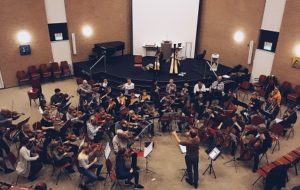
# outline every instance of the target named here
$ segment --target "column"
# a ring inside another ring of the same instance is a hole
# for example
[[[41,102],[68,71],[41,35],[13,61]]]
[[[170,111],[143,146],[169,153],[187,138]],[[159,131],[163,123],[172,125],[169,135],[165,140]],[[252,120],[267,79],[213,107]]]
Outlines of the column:
[[[44,0],[45,4],[47,18],[48,24],[68,23],[67,22],[65,4],[64,0]],[[73,73],[72,60],[71,55],[71,51],[69,39],[62,39],[64,40],[55,41],[51,41],[51,46],[53,58],[53,61],[56,62],[60,63],[62,61],[68,61],[72,73]],[[71,38],[71,36],[68,37]]]
[[[281,24],[284,12],[286,1],[287,0],[266,0],[266,2],[264,12],[261,29],[264,30],[276,32],[280,32]],[[268,51],[261,49],[256,49],[254,58],[253,63],[251,78],[251,82],[252,81],[256,78],[257,78],[262,74],[266,75],[270,75],[271,73],[273,63],[275,54],[274,52]]]

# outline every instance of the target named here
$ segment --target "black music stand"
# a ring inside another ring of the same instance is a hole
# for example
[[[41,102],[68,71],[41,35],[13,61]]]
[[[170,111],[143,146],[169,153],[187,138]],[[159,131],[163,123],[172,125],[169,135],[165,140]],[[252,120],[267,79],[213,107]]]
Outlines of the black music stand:
[[[233,158],[230,160],[224,163],[224,165],[232,162],[234,163],[235,170],[237,173],[237,169],[238,163],[239,165],[237,158],[236,157],[237,147],[236,150],[234,152]],[[231,136],[231,137],[233,141],[232,143],[237,143],[237,137],[232,135]]]
[[[221,155],[221,151],[216,147],[214,147],[208,154],[210,160],[210,164],[209,165],[203,173],[204,176],[206,172],[209,171],[209,174],[213,173],[213,174],[216,179],[216,175],[213,167],[213,161],[214,161]]]

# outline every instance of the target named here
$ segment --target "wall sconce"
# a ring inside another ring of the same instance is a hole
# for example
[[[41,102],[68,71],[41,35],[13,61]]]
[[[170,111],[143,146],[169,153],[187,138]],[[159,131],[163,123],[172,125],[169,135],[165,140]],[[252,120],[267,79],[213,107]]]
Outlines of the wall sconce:
[[[84,27],[83,25],[82,32],[85,37],[90,37],[91,36],[93,32],[92,28],[88,25],[85,25]]]
[[[19,48],[20,55],[27,55],[31,54],[31,49],[29,44],[31,40],[31,38],[30,34],[26,31],[19,31],[17,34],[17,39],[20,45]]]
[[[235,42],[240,43],[244,40],[244,33],[240,31],[236,31],[238,32],[235,32],[233,37],[235,41]]]
[[[300,44],[299,44],[295,46],[294,51],[296,57],[300,57]]]

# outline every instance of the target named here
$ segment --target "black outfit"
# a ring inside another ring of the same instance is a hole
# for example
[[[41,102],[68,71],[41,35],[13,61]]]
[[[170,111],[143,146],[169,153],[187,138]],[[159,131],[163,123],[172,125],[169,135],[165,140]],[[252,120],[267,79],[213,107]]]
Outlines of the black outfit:
[[[188,177],[187,182],[194,185],[194,187],[198,187],[198,179],[199,181],[198,174],[199,154],[199,150],[200,140],[197,136],[193,138],[188,138],[187,141],[182,141],[181,140],[180,145],[186,146],[187,151],[186,153],[185,160],[187,169]]]
[[[258,169],[259,159],[260,154],[262,154],[266,152],[272,145],[272,139],[269,133],[267,132],[265,132],[264,135],[265,135],[265,139],[263,140],[261,145],[258,149],[254,151],[254,160],[253,171],[256,171]]]
[[[269,128],[270,122],[275,119],[278,114],[280,110],[279,106],[276,104],[277,105],[273,105],[269,103],[267,103],[264,110],[260,109],[259,110],[260,113],[264,115],[264,117],[267,122],[267,125],[266,123],[267,128]],[[272,106],[275,106],[275,108],[272,108]]]
[[[29,174],[28,179],[32,181],[35,179],[39,172],[42,168],[43,166],[40,160],[38,158],[37,160],[31,161],[30,162],[30,170]]]
[[[297,115],[296,111],[293,111],[288,117],[284,119],[280,122],[278,123],[281,125],[285,128],[287,128],[291,127],[292,124],[296,123],[297,119]]]
[[[127,181],[131,181],[132,178],[134,178],[135,182],[135,184],[139,184],[139,174],[137,170],[135,169],[134,168],[132,173],[130,173],[130,169],[126,168],[125,163],[125,158],[124,160],[123,155],[117,155],[116,160],[116,175],[118,179],[127,179]]]
[[[250,104],[253,106],[249,106],[245,109],[240,112],[246,123],[249,124],[251,123],[251,118],[250,116],[255,113],[257,112],[260,107],[260,100],[257,98],[251,98],[250,100]]]

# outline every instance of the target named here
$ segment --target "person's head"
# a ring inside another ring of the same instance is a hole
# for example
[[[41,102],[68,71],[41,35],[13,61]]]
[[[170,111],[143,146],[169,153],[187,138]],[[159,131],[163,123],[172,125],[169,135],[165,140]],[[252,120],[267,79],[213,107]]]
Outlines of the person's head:
[[[61,90],[58,88],[57,87],[54,91],[56,95],[57,93],[57,95],[60,94]]]
[[[28,147],[29,143],[30,142],[28,137],[23,137],[20,141],[20,147],[24,146]]]
[[[173,79],[170,79],[169,82],[171,84],[173,84],[174,83]]]
[[[232,121],[235,122],[237,121],[238,117],[237,113],[236,115],[235,113],[232,117]]]
[[[221,82],[222,80],[222,76],[218,76],[217,79],[218,82]]]
[[[108,80],[107,79],[103,79],[103,83],[108,83]]]
[[[196,130],[192,129],[191,131],[190,129],[190,134],[191,138],[195,138],[197,135],[197,134]]]
[[[197,83],[199,88],[201,88],[203,84],[200,80],[198,83]]]
[[[86,154],[88,154],[90,150],[89,146],[86,144],[85,143],[82,147],[82,152]]]
[[[90,118],[90,122],[92,125],[96,125],[96,120],[95,116],[91,116]]]
[[[116,132],[116,134],[118,137],[119,138],[124,138],[125,134],[124,136],[124,131],[122,129],[118,129]]]
[[[252,95],[253,98],[257,98],[257,92],[253,92]]]
[[[47,184],[44,182],[39,182],[35,185],[34,190],[47,190]]]
[[[142,94],[145,96],[146,94],[147,96],[147,94],[146,90],[143,90]]]
[[[83,83],[81,84],[86,85],[88,84],[87,80],[83,80]]]
[[[127,81],[128,84],[132,84],[130,83],[132,82],[130,78],[128,78]]]

